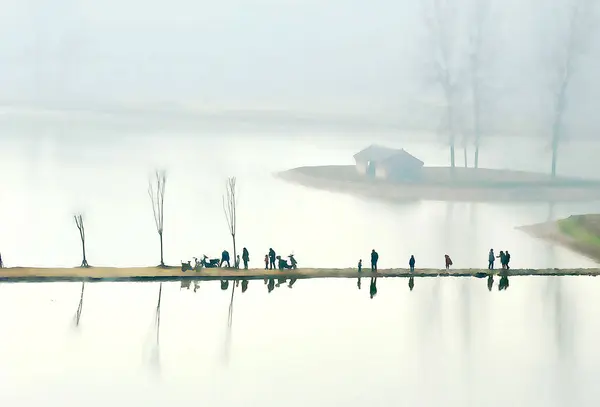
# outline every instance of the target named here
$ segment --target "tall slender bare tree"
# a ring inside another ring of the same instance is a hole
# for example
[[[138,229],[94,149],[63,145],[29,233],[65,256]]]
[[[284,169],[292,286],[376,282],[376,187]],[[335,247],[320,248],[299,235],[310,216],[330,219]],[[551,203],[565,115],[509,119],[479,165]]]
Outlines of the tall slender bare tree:
[[[226,192],[223,196],[223,208],[229,231],[232,237],[233,245],[234,265],[237,259],[236,244],[237,214],[237,200],[236,177],[228,177],[226,184]]]
[[[79,231],[82,247],[82,262],[80,267],[86,268],[89,267],[86,256],[86,248],[85,241],[86,237],[85,232],[84,219],[82,214],[75,214],[74,218],[76,225]]]
[[[482,94],[482,71],[481,66],[484,29],[490,6],[490,0],[474,0],[474,9],[472,23],[471,25],[472,29],[470,37],[470,56],[469,60],[473,115],[473,130],[475,150],[474,161],[474,167],[479,169],[479,159],[480,143],[482,132],[481,116]]]
[[[150,179],[149,184],[148,193],[151,200],[154,218],[157,231],[159,236],[160,244],[160,267],[165,267],[164,258],[163,240],[164,222],[164,201],[165,195],[166,175],[166,171],[156,171],[154,180]]]
[[[451,167],[455,168],[455,153],[456,131],[455,114],[456,90],[457,82],[451,70],[451,62],[453,55],[453,42],[455,10],[449,0],[423,0],[424,14],[427,25],[434,47],[434,63],[436,79],[442,89],[445,104],[444,109],[444,127],[447,133],[450,150],[450,159]]]
[[[588,37],[586,35],[590,27],[588,19],[592,12],[592,3],[588,0],[569,0],[569,11],[565,34],[565,37],[559,41],[557,56],[557,74],[556,81],[553,85],[554,98],[554,105],[552,127],[552,135],[551,146],[552,152],[551,177],[556,178],[559,145],[564,134],[564,117],[567,110],[568,103],[568,94],[575,69],[575,63],[579,53],[583,51],[583,48]]]

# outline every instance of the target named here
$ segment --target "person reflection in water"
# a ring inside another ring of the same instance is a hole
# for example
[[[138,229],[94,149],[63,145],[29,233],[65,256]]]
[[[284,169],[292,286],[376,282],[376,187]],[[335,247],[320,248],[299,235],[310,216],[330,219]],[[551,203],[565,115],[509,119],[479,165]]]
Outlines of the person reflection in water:
[[[509,286],[508,274],[503,274],[500,279],[498,287],[499,289],[499,291],[504,290],[506,290]]]
[[[487,282],[487,286],[489,291],[491,292],[493,287],[494,280],[493,275],[490,274],[488,277]]]
[[[268,281],[267,288],[268,286],[268,293],[270,293],[274,290],[275,286],[275,282],[273,278],[269,278]]]
[[[360,291],[361,289],[361,277],[358,277],[357,282],[357,286]]]
[[[288,288],[290,288],[291,289],[295,283],[297,279],[296,278],[292,278],[292,280],[291,278],[288,284]]]
[[[411,276],[409,279],[408,285],[411,292],[413,290],[414,286],[414,277]]]
[[[376,276],[374,279],[372,276],[370,283],[370,298],[373,299],[375,295],[376,297],[377,291],[376,283],[377,279]]]
[[[246,292],[246,291],[248,287],[248,281],[249,280],[246,279],[242,280],[242,293]]]
[[[227,290],[229,286],[229,281],[227,280],[221,280],[221,289],[223,290]]]

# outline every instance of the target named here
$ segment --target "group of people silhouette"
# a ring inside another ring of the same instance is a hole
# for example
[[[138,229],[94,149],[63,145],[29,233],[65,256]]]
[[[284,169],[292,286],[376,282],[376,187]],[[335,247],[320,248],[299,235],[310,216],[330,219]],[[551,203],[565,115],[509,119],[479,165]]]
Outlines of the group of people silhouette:
[[[379,258],[379,254],[373,249],[371,253],[371,272],[377,272],[377,265]],[[408,264],[411,272],[414,272],[416,263],[415,255],[411,255]],[[448,270],[453,264],[452,260],[448,254],[445,254],[444,261],[445,265],[445,269]],[[359,273],[363,272],[362,271],[362,259],[359,259],[357,268]]]
[[[488,269],[493,271],[496,258],[499,258],[501,261],[502,269],[505,270],[511,269],[509,265],[511,256],[508,251],[501,251],[497,257],[495,254],[493,248],[489,250],[488,261]],[[379,258],[379,254],[373,249],[371,253],[371,272],[377,272],[377,265]],[[453,264],[452,260],[448,254],[444,254],[444,261],[445,269],[448,271]],[[409,268],[411,272],[415,271],[416,260],[414,256],[415,255],[411,255],[408,262]],[[362,271],[362,259],[360,259],[357,267],[360,274]]]

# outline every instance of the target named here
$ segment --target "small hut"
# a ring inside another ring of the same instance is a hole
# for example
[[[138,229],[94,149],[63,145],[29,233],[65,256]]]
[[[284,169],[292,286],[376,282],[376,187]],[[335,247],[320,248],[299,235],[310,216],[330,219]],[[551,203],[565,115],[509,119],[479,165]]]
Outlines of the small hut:
[[[389,180],[404,180],[417,178],[424,163],[403,149],[393,149],[373,144],[354,155],[357,171],[361,174],[373,178]]]

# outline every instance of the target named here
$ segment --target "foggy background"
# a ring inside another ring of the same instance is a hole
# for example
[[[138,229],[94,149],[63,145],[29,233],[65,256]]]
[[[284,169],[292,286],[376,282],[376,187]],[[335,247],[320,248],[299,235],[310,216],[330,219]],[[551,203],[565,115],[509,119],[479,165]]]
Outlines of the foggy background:
[[[175,0],[169,1],[107,0],[100,2],[88,0],[4,0],[0,17],[0,90],[4,125],[40,115],[40,109],[78,110],[96,114],[162,116],[175,121],[209,115],[225,120],[247,120],[288,123],[307,122],[356,128],[360,126],[435,132],[439,129],[444,100],[434,72],[437,45],[426,22],[431,0],[318,1],[310,0],[255,0],[235,1]],[[580,0],[490,0],[482,21],[481,64],[483,136],[498,135],[549,137],[556,83],[569,35],[571,7]],[[593,1],[582,1],[591,7],[578,18],[573,76],[569,86],[565,138],[595,138],[600,119],[593,111],[593,101],[598,97],[599,38]],[[449,39],[451,67],[459,93],[459,131],[469,131],[469,56],[478,7],[483,0],[453,0],[445,35]]]

